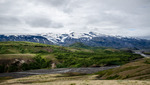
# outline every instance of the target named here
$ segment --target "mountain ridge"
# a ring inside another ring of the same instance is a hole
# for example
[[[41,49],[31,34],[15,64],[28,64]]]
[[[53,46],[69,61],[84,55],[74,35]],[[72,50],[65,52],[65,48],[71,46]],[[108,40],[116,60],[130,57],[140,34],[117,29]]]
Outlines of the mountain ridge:
[[[150,40],[143,39],[130,37],[114,36],[107,35],[99,33],[93,32],[77,33],[79,32],[71,32],[67,33],[45,33],[37,34],[33,34],[19,35],[21,34],[15,35],[0,35],[0,41],[24,41],[35,42],[47,44],[51,44],[64,46],[68,46],[73,44],[77,42],[80,42],[88,46],[95,47],[105,47],[122,48],[136,48],[141,49],[150,48]]]

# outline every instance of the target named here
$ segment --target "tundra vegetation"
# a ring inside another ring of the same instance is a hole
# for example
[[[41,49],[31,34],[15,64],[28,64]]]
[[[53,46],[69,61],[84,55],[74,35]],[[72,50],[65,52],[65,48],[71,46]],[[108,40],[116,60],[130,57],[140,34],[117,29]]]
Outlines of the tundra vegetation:
[[[41,44],[37,43],[25,42],[0,42],[0,72],[7,72],[20,71],[34,69],[49,68],[50,70],[52,62],[53,63],[55,63],[57,68],[80,67],[90,67],[118,65],[120,65],[120,67],[115,68],[98,72],[97,73],[89,74],[70,72],[62,74],[50,74],[38,75],[30,76],[22,78],[18,78],[14,79],[14,78],[8,76],[6,77],[0,77],[0,85],[19,84],[30,84],[37,85],[41,84],[60,85],[94,85],[92,84],[99,85],[99,84],[106,85],[112,84],[117,85],[134,85],[132,84],[139,85],[149,85],[150,83],[149,78],[150,80],[150,59],[148,58],[144,58],[141,56],[137,54],[133,54],[130,50],[125,51],[117,49],[101,47],[89,47],[80,43],[74,44],[69,47],[65,47],[52,45]]]
[[[11,42],[0,42],[0,72],[9,72],[26,70],[35,69],[47,68],[51,68],[51,64],[54,63],[56,63],[56,67],[59,68],[76,67],[80,67],[103,66],[118,65],[122,65],[127,63],[136,59],[142,58],[140,55],[131,53],[132,52],[118,50],[116,49],[100,47],[94,47],[96,48],[90,47],[82,46],[82,44],[76,45],[78,46],[71,45],[71,47],[66,47],[51,45],[42,44],[29,42],[15,42],[9,41]],[[17,59],[18,59],[18,61],[14,60]],[[9,63],[5,63],[8,62],[9,60]]]

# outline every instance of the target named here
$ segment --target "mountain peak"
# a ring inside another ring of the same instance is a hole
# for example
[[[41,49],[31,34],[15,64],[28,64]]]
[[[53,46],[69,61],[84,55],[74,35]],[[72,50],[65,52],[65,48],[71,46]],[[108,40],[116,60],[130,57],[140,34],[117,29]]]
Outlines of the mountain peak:
[[[142,48],[150,48],[150,40],[139,39],[131,37],[112,36],[106,35],[100,33],[89,31],[91,32],[83,32],[85,33],[70,31],[72,32],[64,33],[46,33],[31,35],[32,34],[26,35],[16,35],[18,36],[12,35],[8,36],[4,35],[0,35],[0,41],[26,41],[42,43],[48,44],[52,44],[52,43],[56,45],[59,45],[68,46],[74,43],[79,42],[80,42],[86,45],[98,47],[97,46],[107,47],[120,48],[135,48],[133,47]],[[81,45],[83,44],[79,44],[77,45]]]

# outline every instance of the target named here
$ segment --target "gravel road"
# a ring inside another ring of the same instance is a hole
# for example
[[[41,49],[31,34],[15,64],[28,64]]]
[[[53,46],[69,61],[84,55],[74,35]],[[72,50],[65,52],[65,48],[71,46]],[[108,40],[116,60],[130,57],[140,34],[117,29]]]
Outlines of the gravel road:
[[[0,73],[0,77],[8,77],[19,78],[33,75],[48,74],[56,74],[70,72],[87,73],[86,74],[96,73],[94,72],[96,72],[105,70],[115,68],[120,66],[107,66],[105,67],[94,67],[80,68],[64,68],[50,69],[43,69],[33,70],[18,72],[4,73]]]

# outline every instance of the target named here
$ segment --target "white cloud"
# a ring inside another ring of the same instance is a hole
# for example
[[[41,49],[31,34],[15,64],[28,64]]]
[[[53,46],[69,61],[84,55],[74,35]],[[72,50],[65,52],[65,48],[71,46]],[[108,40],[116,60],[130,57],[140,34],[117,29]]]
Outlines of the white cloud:
[[[69,30],[78,31],[76,32],[92,31],[96,31],[105,34],[117,35],[128,36],[150,36],[150,16],[149,18],[150,12],[150,1],[148,0],[31,0],[14,0],[16,1],[10,0],[1,0],[0,3],[0,33],[8,33],[13,32],[25,33],[54,32],[65,32]]]

